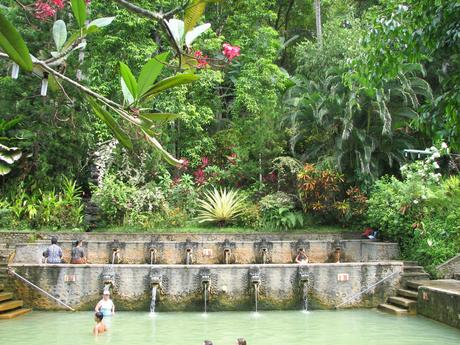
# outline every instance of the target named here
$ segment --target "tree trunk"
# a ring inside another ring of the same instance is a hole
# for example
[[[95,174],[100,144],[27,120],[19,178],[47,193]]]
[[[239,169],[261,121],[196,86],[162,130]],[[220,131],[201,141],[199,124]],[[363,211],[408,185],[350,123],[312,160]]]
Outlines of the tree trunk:
[[[322,45],[322,34],[321,15],[321,5],[320,0],[315,0],[314,2],[316,17],[316,29],[317,41],[319,45]]]

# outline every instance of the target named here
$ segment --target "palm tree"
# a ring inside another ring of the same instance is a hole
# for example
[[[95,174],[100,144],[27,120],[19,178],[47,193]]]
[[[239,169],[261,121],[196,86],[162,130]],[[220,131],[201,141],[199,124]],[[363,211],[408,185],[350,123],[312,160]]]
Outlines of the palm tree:
[[[410,128],[411,122],[417,119],[418,115],[416,111],[419,106],[420,97],[431,98],[431,90],[427,82],[417,76],[424,73],[421,65],[406,64],[395,80],[386,83],[372,94],[357,85],[349,87],[342,82],[344,71],[339,69],[329,71],[325,79],[319,82],[304,80],[298,82],[298,86],[289,91],[286,101],[287,114],[283,123],[289,127],[291,148],[292,152],[302,160],[319,161],[326,165],[333,166],[348,176],[362,177],[374,179],[391,169],[400,165],[403,160],[403,149],[414,146],[415,139]]]

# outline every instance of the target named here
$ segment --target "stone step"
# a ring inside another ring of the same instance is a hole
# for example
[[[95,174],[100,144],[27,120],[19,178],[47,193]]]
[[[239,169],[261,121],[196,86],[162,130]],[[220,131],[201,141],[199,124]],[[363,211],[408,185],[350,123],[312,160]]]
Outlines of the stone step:
[[[423,285],[427,281],[425,280],[415,280],[413,281],[409,280],[411,281],[406,281],[406,283],[405,284],[408,289],[410,289],[418,291],[418,288]]]
[[[417,302],[411,299],[409,299],[402,297],[389,297],[388,300],[389,303],[396,306],[404,309],[408,309],[408,311],[413,313],[417,310],[416,309]]]
[[[410,272],[408,273],[402,273],[401,276],[401,282],[402,286],[408,286],[405,284],[409,281],[417,281],[421,280],[425,281],[430,280],[430,278],[429,274],[421,272]]]
[[[378,309],[386,312],[391,313],[395,315],[407,315],[409,314],[407,309],[405,309],[398,307],[394,305],[383,303],[385,304],[380,304],[378,307]]]
[[[417,300],[418,296],[418,291],[402,289],[398,289],[397,291],[397,295],[400,296],[411,299]]]
[[[13,297],[13,293],[7,292],[0,292],[0,302],[5,302],[3,301],[11,300]]]
[[[403,266],[403,272],[406,273],[427,273],[424,270],[423,266]]]
[[[19,308],[21,309],[17,309],[4,313],[0,313],[0,319],[11,319],[21,315],[27,314],[33,310],[26,308]]]
[[[14,309],[19,308],[23,306],[23,301],[21,300],[11,300],[13,301],[9,301],[1,303],[0,304],[0,312],[8,311]]]
[[[403,261],[403,265],[406,266],[417,266],[418,264],[418,262],[416,261]]]

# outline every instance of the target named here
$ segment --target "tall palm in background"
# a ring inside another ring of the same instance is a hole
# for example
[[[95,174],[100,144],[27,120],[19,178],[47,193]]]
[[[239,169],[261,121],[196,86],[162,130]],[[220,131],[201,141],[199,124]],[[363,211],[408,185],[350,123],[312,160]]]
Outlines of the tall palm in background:
[[[350,86],[345,84],[342,79],[343,71],[337,70],[330,70],[323,81],[298,80],[297,85],[288,92],[286,99],[286,115],[283,122],[288,129],[290,136],[291,151],[302,160],[307,161],[320,160],[323,164],[334,167],[350,176],[354,176],[356,180],[374,179],[400,165],[404,159],[403,150],[414,146],[417,140],[411,129],[411,123],[418,118],[417,112],[421,97],[432,98],[429,84],[420,77],[424,72],[421,65],[406,64],[397,78],[370,93],[354,83]]]

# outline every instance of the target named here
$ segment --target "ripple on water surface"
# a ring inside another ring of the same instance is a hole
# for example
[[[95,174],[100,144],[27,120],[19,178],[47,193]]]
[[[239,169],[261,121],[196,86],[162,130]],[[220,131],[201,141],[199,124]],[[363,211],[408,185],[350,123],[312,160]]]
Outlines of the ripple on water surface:
[[[71,313],[63,312],[35,312],[20,318],[7,321],[0,321],[0,344],[32,345],[91,344],[129,345],[156,344],[160,345],[173,344],[201,345],[204,339],[212,339],[215,345],[233,345],[237,337],[245,337],[250,345],[269,345],[274,344],[297,345],[400,345],[460,345],[460,330],[455,329],[422,317],[397,317],[373,310],[345,310],[343,311],[314,311],[307,313],[298,311],[276,312],[232,312],[208,313],[205,318],[202,313],[155,313],[155,317],[149,317],[149,312],[119,312],[112,318],[105,318],[109,331],[100,337],[94,338],[91,334],[93,314],[88,312]]]

